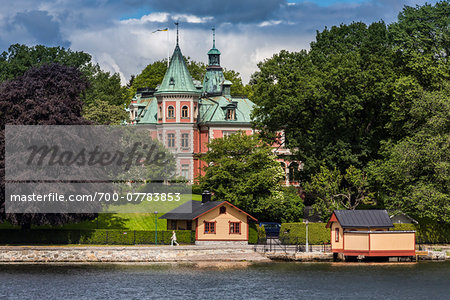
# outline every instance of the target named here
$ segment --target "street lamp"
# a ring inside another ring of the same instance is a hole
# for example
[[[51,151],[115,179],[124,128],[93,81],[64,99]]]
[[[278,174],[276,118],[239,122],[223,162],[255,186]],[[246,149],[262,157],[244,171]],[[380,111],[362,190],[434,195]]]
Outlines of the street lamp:
[[[309,252],[309,248],[308,235],[308,225],[309,221],[307,220],[305,221],[306,225],[306,252]]]
[[[155,245],[157,245],[157,219],[158,211],[156,211],[154,212],[155,216]]]

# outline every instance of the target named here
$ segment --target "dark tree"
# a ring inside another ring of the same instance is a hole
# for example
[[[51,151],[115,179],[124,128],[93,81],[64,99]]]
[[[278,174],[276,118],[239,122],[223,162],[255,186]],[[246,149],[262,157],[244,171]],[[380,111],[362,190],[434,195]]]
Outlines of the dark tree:
[[[32,224],[39,225],[44,224],[57,225],[94,218],[97,214],[5,214],[5,125],[86,125],[91,123],[81,116],[83,103],[80,99],[80,94],[88,88],[88,83],[80,71],[75,68],[56,64],[51,64],[29,69],[24,75],[10,81],[3,82],[0,86],[0,109],[1,113],[0,152],[0,177],[1,181],[0,194],[0,221],[8,221],[15,225],[20,225],[24,228],[29,228]]]

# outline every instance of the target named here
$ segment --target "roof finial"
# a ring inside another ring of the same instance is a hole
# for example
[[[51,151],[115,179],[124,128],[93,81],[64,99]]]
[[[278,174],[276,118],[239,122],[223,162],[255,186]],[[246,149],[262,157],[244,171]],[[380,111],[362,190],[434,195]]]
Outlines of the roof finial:
[[[213,34],[213,48],[215,48],[215,28],[214,24],[212,28]]]
[[[179,33],[178,28],[179,22],[178,21],[174,23],[176,25],[177,31],[176,44],[178,47],[179,41]]]

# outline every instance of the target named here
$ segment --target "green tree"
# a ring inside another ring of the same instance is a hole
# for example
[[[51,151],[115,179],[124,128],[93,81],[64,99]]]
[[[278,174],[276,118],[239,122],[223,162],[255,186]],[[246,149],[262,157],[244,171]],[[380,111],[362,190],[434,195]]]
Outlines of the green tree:
[[[395,140],[399,140],[415,131],[409,120],[414,119],[411,110],[416,100],[420,98],[424,90],[427,91],[440,90],[450,77],[450,68],[448,58],[450,50],[450,5],[446,0],[432,5],[426,4],[422,6],[411,7],[406,6],[400,14],[397,21],[389,26],[389,35],[394,53],[394,60],[398,76],[393,86],[393,100],[388,110],[390,118],[386,126],[389,131],[389,135]]]
[[[398,16],[398,21],[389,26],[389,32],[393,43],[393,47],[396,52],[397,63],[405,74],[414,76],[419,83],[426,89],[432,89],[439,88],[444,80],[448,80],[450,75],[448,64],[448,60],[450,53],[450,3],[447,1],[436,2],[436,5],[427,4],[415,7],[405,6],[403,10]]]
[[[125,110],[123,105],[113,105],[105,101],[99,100],[87,105],[83,105],[83,117],[88,120],[92,121],[94,124],[103,125],[120,125],[125,121],[129,121],[129,113]]]
[[[38,45],[31,47],[19,44],[13,44],[5,51],[0,55],[0,81],[4,81],[9,79],[13,79],[24,74],[29,69],[32,67],[52,63],[57,63],[68,66],[77,68],[81,71],[88,66],[91,61],[91,55],[83,52],[74,52],[69,49],[66,49],[62,47],[47,47],[42,45]]]
[[[260,70],[253,76],[254,86],[254,101],[257,105],[253,112],[255,126],[262,132],[264,138],[271,139],[281,130],[285,131],[287,147],[298,149],[297,156],[305,165],[302,175],[306,179],[318,172],[322,165],[332,169],[336,167],[342,172],[352,164],[361,169],[369,161],[377,157],[380,140],[386,137],[385,123],[389,117],[387,111],[392,100],[392,86],[395,81],[392,52],[388,42],[387,28],[382,21],[368,26],[362,23],[354,23],[331,28],[317,33],[316,41],[311,44],[311,51],[290,52],[284,51],[257,65]]]
[[[76,68],[81,71],[89,82],[89,87],[81,94],[81,100],[86,104],[93,107],[97,105],[96,101],[106,102],[113,106],[123,108],[127,101],[127,89],[121,86],[119,74],[111,74],[102,70],[98,64],[92,63],[92,56],[84,52],[77,52],[61,47],[48,47],[41,45],[30,47],[18,44],[14,44],[9,47],[8,51],[3,52],[0,58],[0,81],[12,79],[22,75],[30,68],[47,64],[56,63],[67,66]],[[115,114],[108,115],[102,113],[103,124],[110,123],[115,123],[117,118],[116,110],[112,109],[105,110]],[[103,106],[103,103],[98,104]]]
[[[97,104],[97,102],[106,102],[111,105],[124,107],[125,104],[128,104],[127,89],[125,86],[121,86],[120,77],[118,73],[111,74],[111,73],[103,71],[98,64],[93,66],[92,64],[84,68],[84,75],[85,73],[89,82],[90,82],[90,86],[82,96],[83,102],[88,105]],[[110,117],[114,119],[115,115]]]
[[[275,160],[276,156],[272,152],[271,147],[261,141],[257,134],[249,136],[242,131],[227,137],[215,139],[208,145],[210,150],[200,158],[207,163],[204,176],[198,178],[202,188],[212,191],[216,200],[225,200],[239,207],[262,220],[285,221],[294,221],[299,219],[302,214],[303,203],[297,193],[282,188],[281,183],[284,173],[279,163]]]
[[[374,193],[369,191],[369,183],[366,174],[352,165],[346,171],[344,176],[337,168],[330,170],[322,166],[321,171],[313,176],[310,182],[306,183],[304,188],[307,193],[315,195],[316,199],[313,205],[313,209],[320,214],[325,221],[331,216],[333,210],[340,209],[355,209],[361,204],[369,205],[374,203]]]
[[[429,92],[423,92],[421,96],[415,99],[410,110],[411,117],[408,121],[408,127],[413,132],[397,142],[387,141],[383,146],[382,151],[383,159],[372,162],[369,167],[370,176],[372,180],[372,184],[379,192],[379,197],[387,208],[399,210],[420,218],[428,218],[440,222],[450,223],[450,91],[450,85],[448,82],[441,91]]]

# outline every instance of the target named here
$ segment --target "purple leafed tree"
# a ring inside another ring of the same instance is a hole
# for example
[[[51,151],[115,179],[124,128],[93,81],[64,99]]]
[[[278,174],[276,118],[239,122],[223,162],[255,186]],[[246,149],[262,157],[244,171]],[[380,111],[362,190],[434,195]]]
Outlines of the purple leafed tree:
[[[60,225],[65,223],[91,219],[95,218],[97,214],[5,214],[5,125],[87,125],[91,123],[81,116],[83,104],[79,96],[88,88],[88,82],[78,69],[57,64],[50,64],[30,69],[22,76],[10,81],[6,81],[0,84],[0,110],[1,114],[0,149],[0,222],[7,221],[15,225],[19,225],[23,228],[29,228],[32,224],[37,225],[47,224],[52,225]]]

